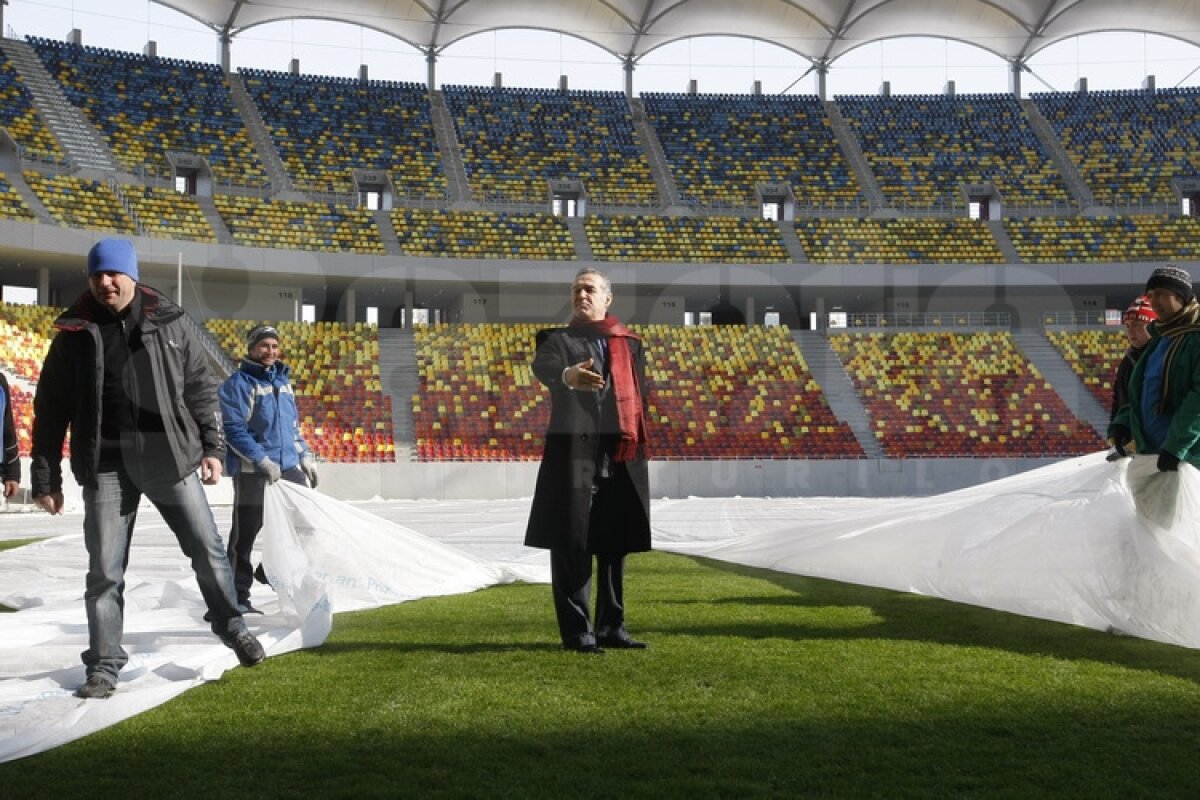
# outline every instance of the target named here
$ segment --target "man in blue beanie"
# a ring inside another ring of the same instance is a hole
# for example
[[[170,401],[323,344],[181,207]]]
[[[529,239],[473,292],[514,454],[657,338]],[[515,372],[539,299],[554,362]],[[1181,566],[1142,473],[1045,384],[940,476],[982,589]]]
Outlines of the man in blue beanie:
[[[264,649],[247,628],[237,604],[232,573],[202,484],[216,484],[221,477],[224,446],[215,379],[182,310],[161,293],[139,282],[137,255],[131,242],[112,238],[99,241],[88,254],[88,289],[55,322],[56,333],[45,359],[34,401],[31,484],[33,496],[42,508],[55,515],[63,510],[61,451],[70,428],[70,465],[85,505],[84,534],[89,560],[85,594],[90,646],[82,654],[87,680],[75,695],[89,700],[111,696],[128,656],[122,645],[124,575],[139,502],[144,495],[156,506],[190,560],[207,607],[212,632],[248,667],[264,660]]]

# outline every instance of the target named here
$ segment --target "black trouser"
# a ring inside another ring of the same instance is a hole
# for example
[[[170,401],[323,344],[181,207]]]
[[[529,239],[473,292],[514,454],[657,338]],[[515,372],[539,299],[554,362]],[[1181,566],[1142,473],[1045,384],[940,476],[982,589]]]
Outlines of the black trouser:
[[[626,557],[624,553],[605,553],[603,545],[604,505],[612,499],[604,492],[606,481],[601,481],[593,495],[589,524],[591,545],[553,547],[550,553],[554,605],[563,646],[574,648],[595,643],[597,636],[624,636],[623,580]],[[597,595],[594,629],[589,613],[592,577],[593,553],[597,563]]]
[[[263,500],[268,477],[260,473],[242,471],[234,476],[234,509],[227,549],[227,554],[234,573],[234,582],[239,605],[246,607],[249,603],[250,592],[254,579],[254,568],[251,561],[252,550],[263,522]],[[301,468],[295,467],[282,473],[281,478],[306,487],[307,482]]]

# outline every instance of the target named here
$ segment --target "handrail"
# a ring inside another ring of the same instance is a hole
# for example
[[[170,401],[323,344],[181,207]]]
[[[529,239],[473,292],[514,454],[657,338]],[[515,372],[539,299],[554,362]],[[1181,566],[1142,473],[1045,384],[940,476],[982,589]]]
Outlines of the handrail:
[[[829,325],[830,330],[887,329],[937,329],[968,328],[1011,329],[1012,321],[1010,312],[889,312],[881,313],[849,312],[845,314],[845,324]],[[836,311],[830,315],[837,315]]]
[[[200,342],[208,357],[219,380],[222,380],[234,372],[237,368],[236,362],[228,356],[212,333],[189,315],[185,313],[183,317],[185,323]]]

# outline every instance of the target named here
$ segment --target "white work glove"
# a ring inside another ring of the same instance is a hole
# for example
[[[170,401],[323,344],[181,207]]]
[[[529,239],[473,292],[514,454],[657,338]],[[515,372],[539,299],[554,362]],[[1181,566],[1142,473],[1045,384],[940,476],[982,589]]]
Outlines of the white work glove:
[[[281,477],[281,467],[267,457],[265,457],[256,462],[256,467],[258,471],[266,476],[268,483],[275,484]]]
[[[306,477],[310,488],[316,489],[318,483],[318,476],[315,464],[315,459],[311,453],[306,453],[301,460],[300,465],[302,471]]]

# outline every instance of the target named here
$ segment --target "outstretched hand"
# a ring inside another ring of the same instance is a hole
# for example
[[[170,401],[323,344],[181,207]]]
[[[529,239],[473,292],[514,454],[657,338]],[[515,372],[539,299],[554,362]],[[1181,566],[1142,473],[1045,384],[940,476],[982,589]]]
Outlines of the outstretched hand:
[[[590,358],[568,368],[565,374],[565,381],[570,388],[582,391],[599,391],[604,387],[605,381],[604,377],[600,374],[591,370],[594,359]]]

